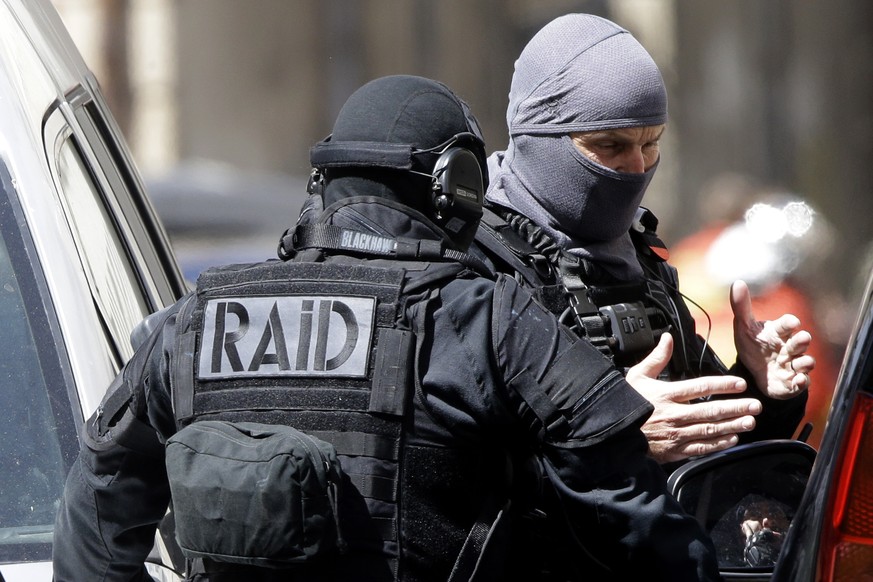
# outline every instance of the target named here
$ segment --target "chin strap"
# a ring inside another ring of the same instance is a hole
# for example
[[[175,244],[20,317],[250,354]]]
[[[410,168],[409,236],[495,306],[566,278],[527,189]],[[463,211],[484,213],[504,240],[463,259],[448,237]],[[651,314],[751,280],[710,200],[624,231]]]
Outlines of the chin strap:
[[[288,260],[298,251],[312,248],[334,250],[368,256],[386,256],[402,260],[455,261],[483,276],[491,279],[495,278],[493,272],[478,258],[454,249],[446,248],[443,241],[407,238],[401,237],[393,238],[326,224],[312,224],[308,225],[298,225],[286,232],[281,239],[278,252],[281,259]]]

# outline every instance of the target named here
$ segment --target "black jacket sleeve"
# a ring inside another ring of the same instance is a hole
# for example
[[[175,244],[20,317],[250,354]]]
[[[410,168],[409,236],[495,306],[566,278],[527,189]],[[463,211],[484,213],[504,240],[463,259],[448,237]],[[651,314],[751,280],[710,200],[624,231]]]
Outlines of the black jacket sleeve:
[[[107,391],[102,403],[82,428],[80,452],[71,469],[56,520],[53,544],[54,581],[132,581],[151,580],[144,567],[144,562],[154,543],[156,527],[167,511],[169,500],[169,489],[164,462],[164,446],[155,425],[173,426],[168,386],[166,346],[172,345],[175,307],[161,314],[163,322],[134,355]]]
[[[508,389],[507,398],[514,403],[530,434],[540,448],[548,478],[555,489],[577,547],[573,557],[584,567],[594,559],[610,579],[683,580],[719,580],[713,545],[694,518],[684,513],[667,490],[665,477],[659,466],[647,456],[648,447],[640,427],[651,412],[651,405],[640,396],[601,353],[558,324],[554,318],[511,280],[499,278],[494,297],[493,343],[497,362]]]

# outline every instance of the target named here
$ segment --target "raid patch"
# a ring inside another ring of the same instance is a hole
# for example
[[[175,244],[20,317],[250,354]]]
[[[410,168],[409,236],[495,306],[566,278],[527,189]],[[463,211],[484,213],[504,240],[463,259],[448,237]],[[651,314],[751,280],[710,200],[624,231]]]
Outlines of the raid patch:
[[[212,298],[205,306],[198,372],[200,379],[263,376],[310,376],[365,377],[374,328],[375,298],[347,296],[306,296]]]

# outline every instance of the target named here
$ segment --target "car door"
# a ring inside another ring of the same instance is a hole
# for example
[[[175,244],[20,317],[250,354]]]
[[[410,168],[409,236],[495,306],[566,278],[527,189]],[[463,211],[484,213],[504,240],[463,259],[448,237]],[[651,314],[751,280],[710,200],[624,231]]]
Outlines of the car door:
[[[70,41],[59,36],[59,22],[46,5],[0,2],[0,578],[8,582],[51,580],[52,527],[65,479],[78,449],[77,435],[85,418],[97,407],[106,388],[133,352],[129,334],[145,315],[170,304],[186,290],[184,282],[122,138],[91,75],[77,57]],[[153,569],[158,579],[173,580],[171,572]]]

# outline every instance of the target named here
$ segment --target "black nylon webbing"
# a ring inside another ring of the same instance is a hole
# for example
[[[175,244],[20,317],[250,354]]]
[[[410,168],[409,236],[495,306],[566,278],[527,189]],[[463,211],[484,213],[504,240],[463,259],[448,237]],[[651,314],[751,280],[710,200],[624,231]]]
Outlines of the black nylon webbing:
[[[377,343],[376,359],[374,368],[382,372],[374,376],[370,394],[369,411],[399,416],[403,415],[408,397],[409,392],[406,388],[410,381],[412,357],[415,336],[412,331],[380,328]]]
[[[557,437],[568,434],[570,429],[568,422],[560,410],[529,372],[525,371],[514,378],[509,383],[509,387],[517,391],[522,397],[543,425],[548,434]]]
[[[186,297],[185,301],[176,317],[178,335],[176,339],[175,351],[172,355],[174,366],[173,372],[170,378],[174,413],[177,422],[188,419],[193,415],[195,355],[198,336],[196,330],[188,330],[191,320],[191,315],[197,303],[195,292]],[[186,326],[183,330],[182,326]]]
[[[373,527],[382,541],[397,541],[397,521],[395,518],[381,517],[371,517],[368,524]]]
[[[341,244],[343,229],[336,226],[319,224],[317,225],[300,225],[295,228],[292,235],[294,248],[316,248],[339,249],[346,248]],[[384,255],[393,255],[394,241],[385,237],[377,237],[385,242],[385,246],[368,248],[369,253]],[[374,236],[374,243],[379,242]]]
[[[370,396],[366,390],[325,387],[295,387],[286,385],[273,387],[261,386],[246,387],[242,386],[220,390],[198,391],[194,400],[197,415],[236,410],[284,410],[288,411],[303,410],[367,411]]]
[[[313,430],[307,432],[316,437],[331,443],[336,449],[338,454],[349,456],[362,456],[373,457],[393,461],[399,460],[399,445],[396,438],[359,432]]]
[[[496,497],[485,504],[482,511],[468,534],[447,582],[482,582],[496,579],[497,575],[488,569],[488,558],[494,558],[487,555],[490,548],[499,553],[507,548],[500,546],[507,540],[501,538],[509,532],[505,529],[509,526],[508,514],[511,504],[508,499],[502,507],[497,507],[497,501]]]
[[[172,372],[172,381],[171,386],[174,412],[177,420],[183,420],[191,417],[193,413],[194,396],[193,373],[195,364],[194,359],[197,336],[196,332],[187,332],[177,337],[177,344],[174,356],[175,360]]]
[[[485,545],[487,539],[491,524],[482,520],[475,523],[468,534],[461,551],[452,571],[448,582],[468,582],[471,578],[472,573],[475,569],[476,563]]]
[[[346,475],[363,497],[388,502],[397,502],[397,482],[396,478],[383,477],[370,475],[352,474],[346,472]]]
[[[488,236],[477,237],[477,242],[495,255],[509,267],[523,278],[529,287],[534,289],[540,286],[547,280],[552,280],[551,269],[547,258],[519,235],[511,227],[503,218],[488,208],[484,207],[480,232]]]
[[[356,253],[368,256],[382,256],[416,260],[435,261],[451,261],[458,262],[487,278],[493,278],[493,273],[481,260],[472,255],[445,247],[442,241],[436,240],[387,237],[326,224],[297,225],[292,233],[283,237],[283,246],[297,250],[314,248]]]

